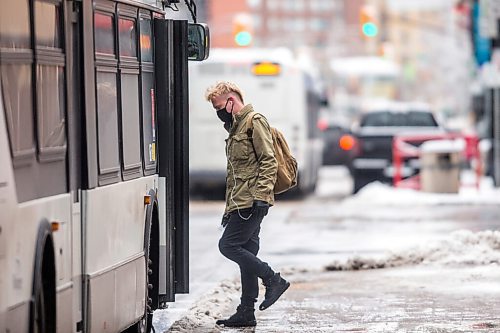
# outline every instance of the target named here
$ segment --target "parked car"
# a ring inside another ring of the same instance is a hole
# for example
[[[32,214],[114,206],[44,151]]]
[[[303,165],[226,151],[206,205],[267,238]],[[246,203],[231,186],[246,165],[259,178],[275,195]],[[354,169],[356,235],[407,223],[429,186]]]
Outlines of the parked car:
[[[324,141],[323,150],[323,165],[348,165],[350,161],[350,151],[354,146],[354,139],[348,126],[336,123],[329,123],[322,129],[323,143]]]
[[[394,173],[392,162],[392,145],[393,137],[398,134],[431,134],[444,133],[444,129],[438,122],[429,107],[421,105],[409,104],[391,104],[380,108],[374,109],[361,115],[358,126],[353,128],[353,135],[355,139],[355,145],[351,152],[350,169],[354,184],[353,189],[354,193],[358,192],[365,185],[373,181],[379,181],[392,184]],[[408,177],[417,173],[419,168],[418,163],[405,165],[403,169],[403,177]]]

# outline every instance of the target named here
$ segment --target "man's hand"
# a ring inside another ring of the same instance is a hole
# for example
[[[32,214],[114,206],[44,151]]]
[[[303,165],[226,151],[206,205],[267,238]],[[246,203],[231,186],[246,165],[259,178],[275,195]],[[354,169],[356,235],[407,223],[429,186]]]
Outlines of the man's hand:
[[[267,215],[268,211],[270,206],[268,202],[260,200],[255,200],[253,203],[252,209],[252,213],[263,217]]]

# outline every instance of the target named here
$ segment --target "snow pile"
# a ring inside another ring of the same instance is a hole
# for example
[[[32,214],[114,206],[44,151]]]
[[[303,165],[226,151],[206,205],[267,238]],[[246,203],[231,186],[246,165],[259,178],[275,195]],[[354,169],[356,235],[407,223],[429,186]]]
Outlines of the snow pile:
[[[439,194],[422,192],[410,189],[396,188],[377,182],[373,182],[362,188],[358,194],[343,201],[343,206],[374,205],[394,206],[407,205],[413,206],[420,205],[466,205],[496,204],[500,206],[500,190],[493,188],[488,188],[485,184],[479,191],[474,188],[462,188],[458,194]]]
[[[222,318],[227,311],[241,287],[236,281],[223,281],[220,285],[215,288],[212,292],[204,296],[191,307],[187,314],[173,324],[167,332],[217,332],[221,331],[215,325],[216,320]]]
[[[361,270],[394,267],[423,264],[432,264],[448,266],[462,266],[466,265],[475,266],[479,265],[500,264],[500,231],[484,231],[475,233],[470,231],[460,230],[451,234],[449,238],[422,246],[415,247],[398,253],[390,253],[381,258],[374,258],[357,256],[350,258],[345,261],[335,261],[331,264],[325,267],[329,271],[354,270]]]

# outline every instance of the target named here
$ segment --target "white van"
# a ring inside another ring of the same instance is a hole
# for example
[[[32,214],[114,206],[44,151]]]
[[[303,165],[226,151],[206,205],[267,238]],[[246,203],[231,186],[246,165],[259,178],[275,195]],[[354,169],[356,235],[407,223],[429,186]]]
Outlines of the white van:
[[[225,141],[228,135],[209,102],[204,97],[206,89],[218,81],[232,81],[242,89],[245,104],[252,104],[256,112],[263,114],[272,126],[283,132],[299,165],[299,179],[298,190],[303,193],[313,190],[317,182],[319,169],[322,163],[322,142],[317,123],[321,100],[317,85],[308,71],[300,67],[288,49],[213,49],[208,60],[202,63],[190,63],[190,188],[208,188],[224,185],[226,172]]]

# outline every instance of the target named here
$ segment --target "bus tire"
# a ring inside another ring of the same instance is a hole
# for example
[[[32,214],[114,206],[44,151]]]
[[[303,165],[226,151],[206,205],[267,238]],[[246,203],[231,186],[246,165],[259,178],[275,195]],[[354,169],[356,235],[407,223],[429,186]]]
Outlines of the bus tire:
[[[159,224],[158,209],[155,198],[154,192],[150,194],[153,202],[150,207],[148,207],[146,215],[144,242],[146,278],[146,296],[145,294],[146,304],[145,315],[137,323],[130,327],[124,332],[129,333],[150,333],[153,329],[153,311],[158,308],[158,295],[159,273]]]
[[[34,270],[32,295],[30,305],[30,318],[29,325],[31,333],[48,333],[56,331],[56,314],[55,269],[54,247],[53,244],[50,225],[47,221],[43,221],[40,225],[37,240],[35,259],[35,268]]]

